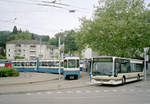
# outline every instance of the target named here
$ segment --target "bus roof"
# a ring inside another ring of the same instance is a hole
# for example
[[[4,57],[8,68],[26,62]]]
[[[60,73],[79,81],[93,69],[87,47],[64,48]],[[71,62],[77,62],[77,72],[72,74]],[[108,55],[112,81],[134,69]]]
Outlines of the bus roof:
[[[130,59],[130,63],[137,63],[142,64],[143,62],[143,60],[134,59]]]
[[[131,58],[126,58],[113,56],[97,56],[92,58],[116,58],[125,59],[129,59]]]

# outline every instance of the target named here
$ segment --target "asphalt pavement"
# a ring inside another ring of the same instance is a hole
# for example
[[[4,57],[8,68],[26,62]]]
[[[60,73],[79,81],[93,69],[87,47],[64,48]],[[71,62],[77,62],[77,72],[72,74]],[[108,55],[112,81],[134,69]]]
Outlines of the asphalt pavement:
[[[19,93],[34,92],[43,91],[56,90],[60,89],[75,88],[87,86],[91,85],[89,83],[88,73],[86,72],[81,72],[80,78],[77,80],[64,80],[63,75],[61,75],[61,79],[59,81],[59,76],[58,74],[42,73],[26,72],[24,73],[20,73],[20,76],[18,77],[14,77],[0,78],[0,94],[10,94]]]
[[[79,79],[77,80],[64,80],[63,75],[61,75],[61,80],[57,80],[59,79],[59,75],[57,74],[44,73],[26,72],[21,72],[19,77],[14,77],[0,78],[0,95],[6,94],[10,94],[27,93],[35,92],[48,91],[52,91],[66,89],[80,88],[90,86],[94,86],[96,85],[91,85],[89,81],[88,74],[87,72],[81,72],[81,75]],[[135,82],[135,84],[130,83],[124,86],[132,85],[133,87],[142,88],[150,88],[150,75],[147,75],[147,81],[143,81]],[[110,85],[109,87],[111,87]]]

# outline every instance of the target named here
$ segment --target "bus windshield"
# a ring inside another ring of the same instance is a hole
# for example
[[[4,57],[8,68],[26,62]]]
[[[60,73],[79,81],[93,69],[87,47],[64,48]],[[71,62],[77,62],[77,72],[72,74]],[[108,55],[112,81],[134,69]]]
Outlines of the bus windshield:
[[[93,72],[92,70],[93,76],[99,75],[103,75],[110,76],[112,75],[112,66],[113,66],[112,62],[95,62],[93,65]]]

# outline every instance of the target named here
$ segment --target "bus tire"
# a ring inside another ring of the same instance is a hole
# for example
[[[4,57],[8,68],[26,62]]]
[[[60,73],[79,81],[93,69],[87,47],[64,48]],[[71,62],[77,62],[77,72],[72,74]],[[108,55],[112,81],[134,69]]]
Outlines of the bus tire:
[[[126,82],[126,78],[124,76],[122,79],[122,84],[123,86]]]
[[[140,81],[140,75],[138,73],[137,77],[137,81]]]

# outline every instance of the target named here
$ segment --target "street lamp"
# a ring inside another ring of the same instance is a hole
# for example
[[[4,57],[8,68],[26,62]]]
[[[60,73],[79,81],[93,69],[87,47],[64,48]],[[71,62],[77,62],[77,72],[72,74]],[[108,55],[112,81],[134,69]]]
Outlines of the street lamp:
[[[146,61],[148,61],[148,58],[147,53],[149,49],[149,47],[145,47],[147,48],[144,48],[144,79],[146,82]]]

